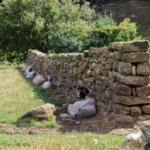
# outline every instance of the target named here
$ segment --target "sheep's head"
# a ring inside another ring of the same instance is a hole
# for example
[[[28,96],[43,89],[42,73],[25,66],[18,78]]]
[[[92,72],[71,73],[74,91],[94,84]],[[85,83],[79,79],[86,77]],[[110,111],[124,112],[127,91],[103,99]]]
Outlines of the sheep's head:
[[[77,97],[80,98],[85,98],[86,95],[90,95],[91,94],[91,90],[90,90],[86,88],[87,89],[84,89],[77,94]]]
[[[33,75],[34,78],[36,74],[36,73],[34,70]]]
[[[139,148],[144,146],[144,142],[140,139],[142,138],[136,134],[132,133],[133,134],[128,135],[124,140],[121,145],[121,148],[126,149],[130,149]]]
[[[48,75],[48,77],[47,75],[48,81],[52,81],[52,75]]]
[[[30,67],[29,72],[33,71],[33,68],[31,68]]]

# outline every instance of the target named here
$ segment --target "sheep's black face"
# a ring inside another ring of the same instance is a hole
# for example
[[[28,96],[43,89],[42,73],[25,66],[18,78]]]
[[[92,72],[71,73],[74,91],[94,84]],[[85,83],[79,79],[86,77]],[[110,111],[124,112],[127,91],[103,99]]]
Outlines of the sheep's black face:
[[[86,95],[91,93],[90,92],[88,89],[84,89],[83,91]]]
[[[85,98],[86,95],[91,93],[90,92],[88,89],[84,89],[78,93],[77,96],[79,98]]]
[[[52,76],[50,75],[46,76],[48,77],[48,81],[52,81]]]
[[[35,77],[36,73],[35,71],[33,74],[33,77]]]
[[[34,69],[30,68],[29,71],[30,72]]]

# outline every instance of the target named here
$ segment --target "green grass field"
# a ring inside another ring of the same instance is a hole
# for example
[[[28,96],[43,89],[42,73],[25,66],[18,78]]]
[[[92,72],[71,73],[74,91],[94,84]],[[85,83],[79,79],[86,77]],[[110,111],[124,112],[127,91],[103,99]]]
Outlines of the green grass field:
[[[108,135],[104,135],[92,133],[69,133],[63,134],[59,133],[45,134],[32,135],[28,134],[8,134],[0,133],[0,149],[20,150],[25,149],[31,150],[35,149],[46,150],[119,150],[120,145],[124,138],[124,136]],[[24,79],[24,77],[20,71],[15,66],[5,65],[0,65],[0,104],[0,131],[6,131],[1,125],[5,123],[18,129],[17,125],[17,121],[20,116],[25,113],[31,109],[39,106],[44,104],[45,102],[49,102],[47,98],[48,97],[47,93],[39,92],[40,88],[31,85],[28,80]],[[41,122],[34,119],[35,118],[26,119],[26,121],[29,121],[29,126],[36,126],[41,127],[46,126],[50,128],[57,126],[57,122],[55,122],[55,118],[54,116],[45,121]],[[59,106],[59,103],[53,100],[52,103]],[[44,101],[35,101],[38,99],[42,99]],[[94,142],[94,139],[97,139],[97,143]],[[60,95],[57,92],[56,95]],[[44,129],[47,130],[49,129]]]

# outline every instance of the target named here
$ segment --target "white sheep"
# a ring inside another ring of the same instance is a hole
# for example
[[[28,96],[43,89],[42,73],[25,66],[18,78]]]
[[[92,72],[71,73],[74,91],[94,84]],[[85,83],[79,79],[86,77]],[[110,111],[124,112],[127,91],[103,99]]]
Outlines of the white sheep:
[[[95,115],[96,114],[95,101],[94,99],[86,96],[86,100],[80,101],[75,102],[74,104],[70,104],[68,107],[68,112],[72,118],[76,117],[77,118],[82,118],[91,117]]]
[[[48,81],[44,82],[42,86],[43,90],[44,89],[52,88],[50,89],[55,88],[57,87],[57,86],[51,75],[46,76],[48,77]]]
[[[127,136],[122,143],[121,146],[122,149],[128,149],[128,150],[132,149],[139,148],[143,147],[145,143],[142,141],[142,133],[140,130],[139,132],[135,134],[136,133],[134,133],[127,135]]]
[[[28,62],[27,64],[26,62],[25,67],[23,67],[22,66],[21,71],[25,72],[28,66]]]
[[[37,72],[33,80],[33,84],[38,85],[39,85],[43,84],[45,80],[44,77]]]
[[[34,78],[36,74],[36,72],[34,71],[29,72],[26,76],[26,78]]]
[[[32,65],[28,65],[28,66],[24,74],[25,75],[27,75],[30,71],[31,70],[32,72],[32,68],[33,64]]]

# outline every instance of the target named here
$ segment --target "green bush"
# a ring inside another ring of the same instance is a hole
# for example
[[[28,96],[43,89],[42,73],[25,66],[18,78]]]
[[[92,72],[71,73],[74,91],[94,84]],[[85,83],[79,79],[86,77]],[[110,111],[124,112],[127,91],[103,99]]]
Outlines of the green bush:
[[[4,7],[0,6],[0,49],[2,49],[2,52],[0,52],[0,55],[4,55],[7,56],[7,60],[13,63],[13,62],[20,63],[24,61],[26,57],[28,49],[38,49],[44,52],[48,52],[48,50],[52,49],[56,52],[82,51],[80,50],[83,49],[84,38],[88,35],[89,31],[88,21],[91,20],[94,14],[94,10],[93,10],[88,7],[88,3],[84,3],[81,8],[79,4],[75,5],[71,0],[67,0],[59,2],[58,0],[46,0],[42,1],[36,0],[13,0],[9,1],[5,0],[1,3],[6,6]]]
[[[138,30],[136,23],[134,23],[130,22],[130,19],[126,19],[121,23],[120,23],[118,27],[114,21],[111,16],[107,16],[103,17],[101,16],[92,24],[94,24],[94,28],[89,38],[89,41],[87,43],[87,48],[90,47],[101,47],[106,46],[110,43],[113,42],[126,41],[126,42],[134,40],[140,40],[141,38],[142,37],[137,37],[137,28]]]
[[[82,52],[90,47],[100,47],[108,45],[110,42],[121,41],[128,41],[138,39],[141,37],[137,37],[137,27],[135,23],[131,23],[129,19],[124,20],[118,27],[111,16],[101,16],[95,21],[91,19],[95,16],[94,10],[89,7],[89,3],[83,1],[83,4],[75,4],[75,1],[71,0],[40,0],[13,0],[9,1],[5,0],[1,4],[6,6],[4,7],[0,6],[0,60],[2,61],[5,59],[12,63],[14,62],[19,64],[25,61],[28,49],[37,49],[41,51],[46,53],[50,51],[54,53]]]

